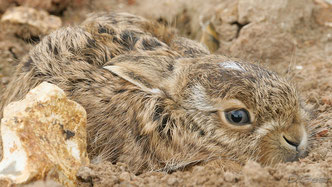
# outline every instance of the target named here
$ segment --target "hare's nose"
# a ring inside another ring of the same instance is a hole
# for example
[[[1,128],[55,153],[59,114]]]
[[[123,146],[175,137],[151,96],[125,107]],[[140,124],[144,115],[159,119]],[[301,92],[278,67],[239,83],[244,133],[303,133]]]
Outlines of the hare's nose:
[[[297,139],[289,137],[288,137],[285,135],[283,135],[283,139],[285,140],[287,144],[292,146],[296,148],[300,145],[301,141],[302,138],[297,138]]]
[[[280,137],[283,145],[291,149],[294,148],[295,148],[297,151],[299,147],[305,147],[306,137],[306,132],[303,125],[299,124],[293,124],[282,132]]]
[[[304,126],[297,126],[293,127],[292,127],[281,133],[280,140],[280,142],[285,151],[285,161],[294,161],[305,156],[306,156],[308,143],[307,134],[304,128]]]

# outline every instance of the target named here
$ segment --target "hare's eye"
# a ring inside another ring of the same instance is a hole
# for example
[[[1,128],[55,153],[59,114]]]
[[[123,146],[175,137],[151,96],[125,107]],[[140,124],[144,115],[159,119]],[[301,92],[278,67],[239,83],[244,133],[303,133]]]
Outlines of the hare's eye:
[[[225,112],[225,116],[228,121],[229,122],[234,125],[246,125],[250,123],[250,117],[249,112],[245,109],[240,109],[238,110],[234,110]]]

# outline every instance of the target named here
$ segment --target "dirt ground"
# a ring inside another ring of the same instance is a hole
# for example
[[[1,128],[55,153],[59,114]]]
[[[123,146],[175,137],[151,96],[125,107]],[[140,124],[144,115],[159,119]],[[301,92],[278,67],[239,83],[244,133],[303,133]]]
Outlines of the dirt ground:
[[[178,34],[200,41],[202,35],[215,31],[219,39],[219,49],[214,53],[223,55],[236,57],[260,64],[289,78],[298,88],[301,93],[303,100],[313,111],[313,117],[309,125],[317,132],[311,139],[311,150],[309,156],[296,162],[279,164],[273,167],[263,167],[254,161],[249,161],[240,172],[236,173],[227,168],[218,168],[211,166],[195,166],[191,171],[178,171],[170,174],[158,172],[148,172],[137,176],[131,173],[125,165],[121,163],[114,165],[108,162],[82,168],[78,175],[81,186],[207,186],[332,186],[332,44],[332,6],[331,1],[317,0],[282,0],[278,1],[268,0],[198,0],[194,1],[178,0],[159,1],[155,0],[110,0],[106,1],[98,0],[75,0],[70,3],[64,0],[66,6],[55,9],[47,9],[50,13],[60,17],[64,26],[78,24],[85,19],[88,13],[102,11],[124,11],[140,15],[166,24],[177,29]],[[17,64],[35,43],[23,39],[14,34],[4,32],[0,29],[0,94],[6,86]],[[58,186],[50,181],[40,181],[32,186]],[[5,11],[4,1],[0,1],[0,16]],[[12,1],[7,2],[6,7],[18,5]],[[208,23],[212,23],[214,27],[213,31],[207,27]],[[202,41],[209,46],[208,41]]]

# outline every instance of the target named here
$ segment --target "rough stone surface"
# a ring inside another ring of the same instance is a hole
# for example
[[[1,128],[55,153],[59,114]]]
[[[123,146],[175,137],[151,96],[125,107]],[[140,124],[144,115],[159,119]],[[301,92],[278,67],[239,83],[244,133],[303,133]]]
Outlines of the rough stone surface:
[[[291,29],[295,25],[301,22],[301,20],[309,20],[312,14],[312,0],[280,0],[276,1],[272,0],[238,0],[238,22],[242,24],[246,23],[255,22],[260,22],[265,21],[274,22],[280,24],[280,27],[284,27],[286,29]],[[292,13],[290,17],[290,13]]]
[[[286,32],[282,32],[279,28],[272,24],[268,23],[252,23],[247,25],[241,29],[239,36],[236,40],[232,45],[230,49],[231,54],[236,57],[244,59],[259,61],[265,60],[265,62],[276,60],[285,56],[291,56],[294,51],[296,45],[296,41],[292,35]]]
[[[15,184],[25,183],[46,178],[52,179],[61,183],[66,186],[76,186],[76,174],[80,166],[89,164],[86,149],[86,113],[83,107],[73,101],[67,99],[64,92],[56,86],[45,82],[28,92],[24,100],[11,103],[4,109],[4,117],[1,121],[1,132],[3,144],[3,159],[0,164],[0,178],[6,180],[10,179]]]
[[[14,3],[14,0],[0,0],[0,13],[2,13],[9,7]]]
[[[18,5],[34,8],[39,9],[49,10],[51,8],[52,4],[52,0],[15,0]]]
[[[8,7],[21,6],[29,7],[38,9],[42,9],[52,13],[59,14],[65,10],[68,7],[72,5],[80,5],[85,0],[72,0],[74,1],[66,0],[0,0],[0,12],[4,12]]]
[[[13,33],[24,39],[28,39],[32,37],[36,37],[45,35],[61,27],[62,23],[60,18],[52,15],[49,15],[46,11],[42,10],[37,10],[33,8],[25,7],[13,7],[15,8],[10,8],[2,15],[1,20],[1,29],[2,29],[9,33]]]
[[[236,24],[231,24],[226,23],[222,24],[216,28],[217,34],[218,32],[220,36],[219,39],[223,41],[231,41],[237,37],[238,32],[239,28]]]
[[[217,5],[216,12],[216,17],[221,18],[219,19],[223,22],[221,23],[226,23],[231,24],[237,21],[238,19],[238,1],[231,0],[227,0],[223,2],[225,3],[220,3]]]
[[[332,27],[332,4],[324,3],[320,3],[319,6],[314,12],[315,19],[317,23],[323,26],[325,26]]]

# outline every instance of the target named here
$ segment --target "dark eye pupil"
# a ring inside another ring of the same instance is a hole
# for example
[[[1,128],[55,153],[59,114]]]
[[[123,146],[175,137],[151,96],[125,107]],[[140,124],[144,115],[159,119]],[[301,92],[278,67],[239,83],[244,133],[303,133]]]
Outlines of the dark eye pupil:
[[[225,116],[229,123],[236,125],[245,125],[250,123],[250,119],[249,112],[245,109],[238,109],[240,110],[236,110],[225,112]]]
[[[243,118],[243,114],[242,111],[238,111],[240,110],[236,111],[235,110],[232,114],[231,112],[231,118],[233,121],[233,122],[237,123],[241,122],[242,118]]]

